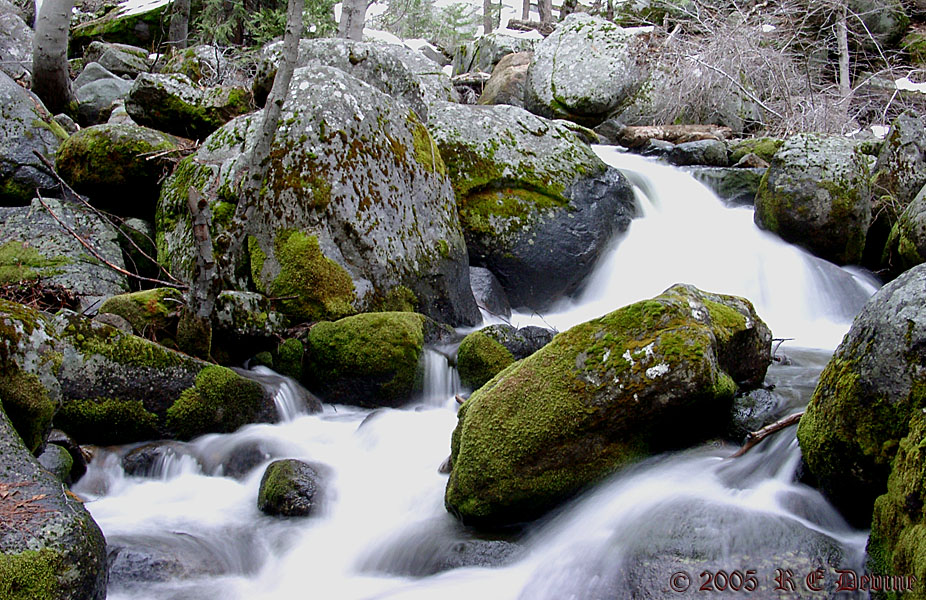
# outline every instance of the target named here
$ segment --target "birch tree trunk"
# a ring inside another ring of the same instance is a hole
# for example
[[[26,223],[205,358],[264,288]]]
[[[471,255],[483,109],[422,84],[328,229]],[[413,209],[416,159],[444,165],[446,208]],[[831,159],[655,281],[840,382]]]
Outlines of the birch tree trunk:
[[[362,41],[362,37],[367,6],[366,0],[345,0],[342,2],[341,15],[339,25],[338,37],[358,41]]]
[[[43,0],[36,24],[33,46],[33,59],[32,90],[43,102],[48,110],[53,114],[66,112],[74,99],[71,85],[67,55],[70,22],[73,0]]]

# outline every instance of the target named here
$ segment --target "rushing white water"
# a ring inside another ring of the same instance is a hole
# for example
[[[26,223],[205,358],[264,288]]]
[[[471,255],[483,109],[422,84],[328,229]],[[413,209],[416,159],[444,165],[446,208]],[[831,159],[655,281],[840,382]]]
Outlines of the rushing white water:
[[[172,442],[157,450],[156,468],[129,476],[123,468],[133,447],[100,451],[76,489],[108,538],[112,565],[109,597],[114,600],[215,600],[389,599],[586,600],[695,597],[701,571],[755,572],[757,589],[752,598],[776,598],[774,575],[789,568],[798,582],[819,566],[862,569],[866,534],[850,528],[820,494],[794,480],[799,461],[793,427],[765,441],[740,459],[724,460],[735,448],[713,445],[656,457],[618,473],[543,519],[494,539],[478,539],[445,511],[442,500],[447,477],[439,473],[456,420],[454,396],[461,388],[442,348],[424,353],[425,389],[418,403],[408,408],[368,410],[327,404],[320,414],[304,415],[305,403],[289,399],[278,401],[281,423],[246,426],[233,434],[205,436],[186,444]],[[749,210],[729,210],[685,174],[632,157],[618,158],[638,186],[644,214],[600,266],[578,300],[545,318],[562,327],[658,293],[676,281],[751,298],[779,336],[799,337],[798,344],[825,350],[787,350],[794,364],[770,367],[768,400],[781,413],[804,406],[834,345],[873,286],[853,274],[813,258],[754,228]],[[262,470],[273,458],[294,457],[319,466],[324,490],[318,513],[302,519],[271,518],[258,511],[256,501]],[[671,592],[672,575],[684,571],[695,583],[687,594]],[[265,371],[258,376],[288,390],[286,380]]]
[[[755,226],[752,207],[725,207],[710,190],[685,172],[637,155],[624,153],[612,146],[597,146],[595,151],[608,163],[623,171],[635,185],[638,207],[644,218],[634,219],[625,235],[615,241],[594,271],[579,297],[556,306],[541,318],[518,314],[513,320],[519,324],[552,325],[561,331],[636,301],[655,296],[675,283],[688,283],[708,291],[739,295],[751,300],[776,337],[796,338],[794,343],[807,347],[834,348],[847,330],[852,319],[876,289],[877,284],[860,272],[841,269],[808,253]]]

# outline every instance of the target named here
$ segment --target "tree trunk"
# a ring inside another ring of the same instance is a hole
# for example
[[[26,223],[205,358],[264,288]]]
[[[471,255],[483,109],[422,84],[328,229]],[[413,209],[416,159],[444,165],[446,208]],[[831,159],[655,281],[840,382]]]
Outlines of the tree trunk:
[[[43,102],[48,110],[53,114],[67,112],[74,99],[70,81],[67,54],[70,20],[74,0],[44,0],[40,9],[34,37],[32,87],[33,91]]]
[[[186,297],[186,304],[178,329],[178,340],[188,340],[181,348],[199,356],[208,355],[209,349],[203,347],[203,341],[211,338],[211,319],[218,293],[224,283],[233,281],[233,266],[247,236],[247,224],[258,202],[261,185],[266,172],[266,165],[279,123],[282,107],[287,96],[298,55],[298,44],[302,29],[303,0],[288,0],[287,23],[283,41],[282,59],[275,76],[272,88],[266,102],[257,140],[246,161],[238,195],[239,199],[233,219],[226,231],[222,233],[215,245],[220,249],[220,257],[217,261],[213,252],[214,245],[210,233],[210,218],[207,201],[192,187],[189,191],[188,202],[193,218],[196,264],[196,272]]]
[[[168,45],[172,48],[182,49],[187,47],[188,39],[188,28],[191,5],[191,0],[173,0],[173,4],[169,29]]]
[[[845,101],[851,92],[851,87],[849,67],[850,58],[848,44],[847,11],[847,7],[845,2],[843,2],[841,8],[839,19],[836,25],[837,41],[839,61],[839,82],[840,94]]]
[[[538,0],[538,8],[540,16],[540,22],[543,24],[551,24],[553,21],[553,17],[552,0]]]
[[[483,0],[483,34],[490,34],[494,29],[494,20],[492,16],[492,0]]]
[[[366,0],[344,0],[342,3],[338,37],[358,41],[362,41],[362,37],[366,11],[367,7]]]
[[[570,14],[574,12],[577,6],[577,0],[563,0],[560,13],[560,20],[564,19]]]
[[[529,20],[531,3],[531,0],[522,0],[522,14],[521,19],[525,21]]]

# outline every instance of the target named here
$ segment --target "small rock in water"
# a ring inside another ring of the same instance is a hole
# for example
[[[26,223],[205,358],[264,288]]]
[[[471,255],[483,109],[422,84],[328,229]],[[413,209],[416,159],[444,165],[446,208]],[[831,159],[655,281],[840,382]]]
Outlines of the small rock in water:
[[[158,477],[162,475],[171,461],[179,460],[183,457],[187,457],[198,462],[198,460],[186,445],[178,442],[168,441],[153,442],[137,447],[126,454],[122,459],[122,466],[126,475],[140,477]]]
[[[307,463],[294,459],[276,460],[268,466],[261,481],[257,504],[259,509],[269,515],[292,516],[308,516],[317,508],[321,483],[321,477],[318,471]]]

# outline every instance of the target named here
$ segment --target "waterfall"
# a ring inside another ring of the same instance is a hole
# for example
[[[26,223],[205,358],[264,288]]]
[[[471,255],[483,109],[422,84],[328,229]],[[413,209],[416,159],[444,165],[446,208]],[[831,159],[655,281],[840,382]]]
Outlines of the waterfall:
[[[249,425],[232,434],[207,435],[183,446],[201,468],[175,471],[170,479],[125,474],[116,453],[101,451],[75,489],[109,539],[113,573],[109,590],[110,600],[297,600],[308,596],[340,600],[472,600],[584,600],[697,597],[702,572],[715,573],[724,586],[755,577],[755,598],[777,597],[775,576],[790,571],[801,587],[807,574],[827,565],[863,570],[866,532],[853,530],[818,492],[796,481],[800,457],[792,427],[766,439],[741,458],[728,460],[736,447],[712,444],[654,457],[620,471],[538,521],[482,540],[447,513],[442,500],[447,479],[437,469],[449,452],[459,384],[445,348],[427,348],[422,355],[423,389],[418,403],[403,409],[368,409],[326,405],[316,414],[306,414],[303,395],[291,380],[260,370],[246,374],[278,388],[280,423]],[[787,348],[792,364],[769,367],[770,401],[783,410],[798,410],[807,402],[825,363],[856,312],[878,285],[861,271],[836,267],[757,229],[749,208],[727,208],[705,188],[680,171],[610,149],[597,148],[603,159],[623,170],[635,185],[641,215],[609,249],[580,293],[542,316],[560,329],[659,293],[677,281],[751,299],[776,336],[798,338]],[[280,456],[322,464],[325,471],[319,513],[306,519],[276,519],[261,514],[255,505],[263,467]],[[693,585],[684,593],[671,591],[685,576]]]
[[[279,374],[269,368],[257,365],[249,369],[233,369],[241,375],[258,382],[266,388],[272,397],[280,421],[289,421],[307,412],[310,404],[317,405],[318,401],[312,394],[293,379]]]

